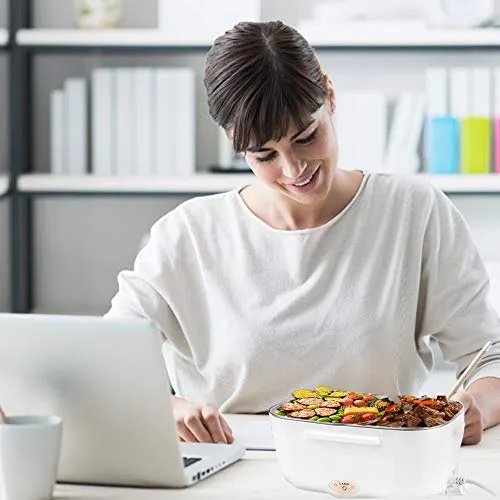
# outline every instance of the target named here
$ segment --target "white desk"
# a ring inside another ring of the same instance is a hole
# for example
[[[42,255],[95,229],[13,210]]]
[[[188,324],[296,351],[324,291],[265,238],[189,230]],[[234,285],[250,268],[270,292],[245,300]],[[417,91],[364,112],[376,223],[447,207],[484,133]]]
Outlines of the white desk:
[[[54,498],[58,500],[90,500],[101,499],[124,500],[201,500],[233,500],[260,499],[281,500],[335,498],[327,495],[303,491],[295,488],[286,482],[282,475],[274,452],[266,451],[249,451],[242,460],[191,487],[180,490],[161,490],[61,485],[57,485]],[[459,473],[484,484],[500,495],[500,426],[486,432],[483,441],[478,446],[462,447],[459,464]],[[248,422],[270,418],[265,416],[229,415],[227,417],[236,435]],[[468,486],[466,495],[453,498],[479,500],[493,498],[476,487]],[[437,495],[436,499],[452,498]]]

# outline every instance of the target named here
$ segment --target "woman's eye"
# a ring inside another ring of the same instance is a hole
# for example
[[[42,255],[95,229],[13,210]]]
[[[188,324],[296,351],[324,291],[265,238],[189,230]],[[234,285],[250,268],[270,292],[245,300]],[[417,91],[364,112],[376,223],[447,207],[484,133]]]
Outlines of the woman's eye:
[[[263,163],[271,161],[275,156],[277,152],[273,152],[268,155],[264,157],[256,157],[257,161]]]
[[[302,145],[311,143],[311,142],[315,139],[317,130],[314,130],[310,135],[302,139],[297,140],[296,143]]]

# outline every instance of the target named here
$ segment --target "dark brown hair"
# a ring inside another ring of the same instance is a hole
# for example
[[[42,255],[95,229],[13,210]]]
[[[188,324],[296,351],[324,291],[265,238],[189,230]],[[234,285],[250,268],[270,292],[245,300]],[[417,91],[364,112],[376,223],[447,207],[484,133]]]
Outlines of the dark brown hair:
[[[245,151],[250,145],[259,147],[271,140],[278,141],[286,135],[291,126],[300,131],[310,123],[311,115],[323,105],[328,94],[327,88],[319,62],[312,48],[299,32],[279,21],[267,22],[242,22],[216,39],[207,56],[204,81],[207,94],[210,114],[217,124],[227,130],[232,128],[234,150],[238,152]]]

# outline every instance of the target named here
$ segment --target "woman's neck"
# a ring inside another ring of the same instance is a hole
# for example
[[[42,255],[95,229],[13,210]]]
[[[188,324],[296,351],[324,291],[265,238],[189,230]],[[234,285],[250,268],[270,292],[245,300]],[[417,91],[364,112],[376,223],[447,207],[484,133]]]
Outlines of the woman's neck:
[[[363,173],[359,171],[347,171],[339,169],[336,173],[330,189],[326,197],[317,204],[302,204],[264,185],[258,183],[248,187],[241,192],[242,199],[250,210],[259,218],[268,225],[276,229],[293,231],[318,227],[323,225],[338,215],[351,201],[358,191],[363,179]]]

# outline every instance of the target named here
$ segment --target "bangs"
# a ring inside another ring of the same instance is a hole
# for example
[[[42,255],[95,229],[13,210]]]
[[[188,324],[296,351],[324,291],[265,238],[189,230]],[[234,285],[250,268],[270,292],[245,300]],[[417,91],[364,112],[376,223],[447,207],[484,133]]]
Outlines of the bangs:
[[[324,88],[320,88],[310,80],[302,81],[302,85],[297,85],[297,80],[292,82],[275,79],[272,81],[267,80],[257,87],[257,91],[246,99],[241,99],[236,109],[234,121],[232,125],[233,147],[236,152],[244,152],[250,147],[260,148],[270,141],[279,141],[291,131],[302,131],[310,124],[312,115],[324,104]]]

